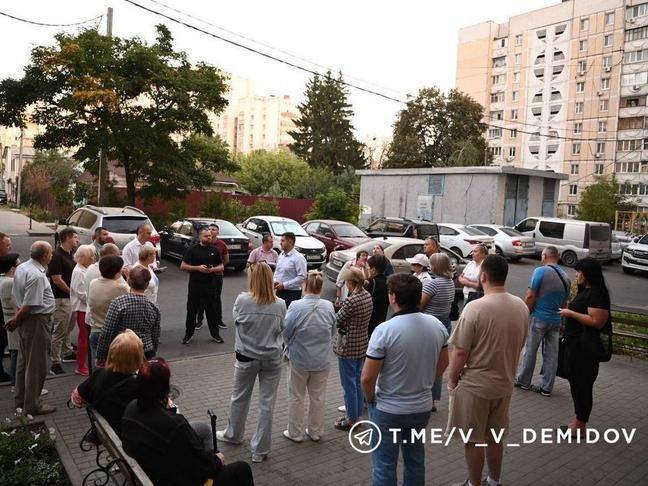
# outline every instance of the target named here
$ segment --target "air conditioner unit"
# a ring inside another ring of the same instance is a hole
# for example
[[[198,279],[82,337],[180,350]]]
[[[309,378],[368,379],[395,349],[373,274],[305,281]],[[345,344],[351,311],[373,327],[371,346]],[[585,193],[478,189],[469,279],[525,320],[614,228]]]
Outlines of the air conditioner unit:
[[[584,76],[586,73],[586,72],[581,70],[581,71],[578,72],[579,77],[580,76]]]
[[[633,85],[632,89],[635,91],[638,91],[640,88],[640,86],[638,85]]]
[[[595,158],[601,158],[602,154],[601,153],[597,153],[593,156],[595,156]]]
[[[601,91],[597,91],[597,96],[602,96],[603,94],[603,92]]]
[[[605,66],[604,69],[605,72],[609,72],[611,71],[611,67],[609,66]]]
[[[635,23],[635,18],[630,18],[629,20],[628,18],[628,23],[633,24]]]
[[[509,162],[514,160],[514,157],[513,156],[509,156],[505,159],[508,161],[509,161]]]

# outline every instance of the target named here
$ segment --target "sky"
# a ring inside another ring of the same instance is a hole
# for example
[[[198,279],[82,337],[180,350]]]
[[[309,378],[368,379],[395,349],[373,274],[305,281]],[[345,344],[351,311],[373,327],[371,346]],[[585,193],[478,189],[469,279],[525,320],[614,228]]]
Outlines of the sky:
[[[193,0],[133,0],[141,4],[204,29],[320,72],[328,67],[343,74],[347,81],[401,100],[423,87],[434,85],[444,90],[454,88],[457,37],[459,28],[489,20],[501,22],[514,15],[555,4],[561,0],[466,0],[462,2],[399,0],[328,0],[324,2],[289,0],[239,0],[235,1]],[[288,95],[302,102],[304,87],[311,75],[191,30],[138,8],[122,0],[22,0],[0,3],[0,12],[43,23],[70,23],[86,20],[105,13],[108,7],[114,8],[113,35],[125,37],[138,36],[146,40],[153,40],[155,24],[166,23],[174,36],[176,48],[186,51],[192,61],[203,61],[240,76],[252,79],[261,85],[264,94]],[[62,30],[72,33],[79,27],[54,28],[30,25],[0,15],[1,77],[19,77],[29,58],[30,51],[35,45],[51,44],[55,33]],[[354,123],[357,136],[362,140],[389,137],[401,104],[349,88],[349,99],[355,112]],[[107,28],[105,16],[98,27],[103,31]],[[196,18],[175,12],[161,4],[181,11]]]

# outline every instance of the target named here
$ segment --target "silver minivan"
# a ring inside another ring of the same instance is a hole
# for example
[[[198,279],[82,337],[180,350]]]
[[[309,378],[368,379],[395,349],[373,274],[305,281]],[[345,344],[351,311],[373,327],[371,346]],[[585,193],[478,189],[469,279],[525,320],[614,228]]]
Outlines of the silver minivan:
[[[535,239],[536,247],[536,252],[539,256],[546,246],[554,246],[558,249],[563,264],[571,267],[580,259],[588,257],[603,261],[609,261],[611,257],[611,229],[609,224],[605,223],[556,218],[538,217],[530,217],[519,222],[515,227],[520,232]]]

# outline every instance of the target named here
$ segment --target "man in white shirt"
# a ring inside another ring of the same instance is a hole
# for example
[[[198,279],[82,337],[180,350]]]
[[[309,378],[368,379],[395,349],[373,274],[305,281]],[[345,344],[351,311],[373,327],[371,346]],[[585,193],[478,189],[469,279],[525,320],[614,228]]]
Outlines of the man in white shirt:
[[[301,298],[301,288],[307,276],[307,263],[305,257],[294,248],[296,239],[295,234],[291,232],[287,232],[282,235],[281,242],[282,253],[279,256],[274,275],[275,289],[278,297],[282,298],[285,302],[288,308],[290,303]]]
[[[137,264],[139,260],[139,251],[142,246],[146,245],[155,246],[149,241],[153,231],[153,227],[148,223],[144,223],[137,228],[137,237],[126,244],[122,251],[122,257],[124,261],[124,267],[129,269]],[[154,269],[156,266],[156,262],[151,265]]]
[[[463,289],[465,304],[480,297],[484,294],[483,293],[479,279],[481,264],[488,254],[488,248],[483,244],[478,244],[473,247],[472,257],[473,258],[466,266],[458,279],[460,283],[465,287]]]

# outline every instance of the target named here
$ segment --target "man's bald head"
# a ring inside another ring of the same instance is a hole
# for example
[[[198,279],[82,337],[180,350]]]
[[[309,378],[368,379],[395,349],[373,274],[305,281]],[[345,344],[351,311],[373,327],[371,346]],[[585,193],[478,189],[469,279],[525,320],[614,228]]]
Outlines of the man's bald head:
[[[137,237],[140,243],[143,244],[147,242],[152,236],[153,228],[150,223],[142,223],[137,229]]]
[[[107,243],[102,246],[102,247],[100,251],[100,258],[103,258],[105,256],[118,256],[120,255],[120,251],[118,247],[118,246],[113,243]]]
[[[33,243],[30,248],[30,254],[31,258],[37,261],[43,265],[47,265],[50,261],[52,256],[52,247],[49,242],[44,241],[40,240]]]

